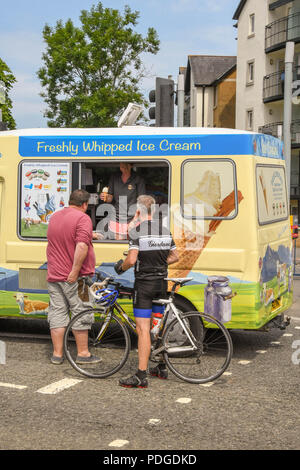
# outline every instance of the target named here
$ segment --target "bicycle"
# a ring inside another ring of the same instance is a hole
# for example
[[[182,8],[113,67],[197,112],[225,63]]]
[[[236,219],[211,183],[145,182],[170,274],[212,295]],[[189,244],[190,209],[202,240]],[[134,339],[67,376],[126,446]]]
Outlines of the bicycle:
[[[158,336],[152,343],[150,361],[157,362],[163,358],[167,366],[178,378],[191,383],[201,384],[212,381],[221,376],[228,367],[232,358],[233,348],[230,334],[223,324],[210,315],[194,311],[182,313],[175,305],[175,290],[188,282],[193,278],[168,278],[166,280],[174,283],[168,298],[154,300],[155,304],[165,305],[165,311],[161,327]],[[66,330],[64,337],[64,354],[74,369],[85,376],[93,378],[105,378],[114,374],[122,368],[127,361],[131,347],[130,330],[136,334],[135,323],[126,313],[118,302],[118,298],[130,297],[133,290],[123,286],[112,277],[103,278],[98,272],[98,281],[101,280],[100,287],[95,292],[95,286],[100,286],[97,282],[89,288],[98,306],[88,309],[73,317]],[[91,327],[89,331],[89,349],[92,355],[99,355],[101,362],[94,364],[76,364],[77,347],[71,329],[75,329],[78,321]],[[170,319],[172,313],[174,317]]]

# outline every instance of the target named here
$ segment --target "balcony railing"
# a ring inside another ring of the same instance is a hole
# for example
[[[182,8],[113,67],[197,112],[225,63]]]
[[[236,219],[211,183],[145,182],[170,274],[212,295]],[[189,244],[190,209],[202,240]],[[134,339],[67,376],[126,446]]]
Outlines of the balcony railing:
[[[258,129],[259,132],[269,134],[275,137],[282,139],[283,137],[283,122],[275,122],[277,123],[273,123],[262,126]],[[292,147],[300,147],[300,120],[294,120],[291,124],[291,141]]]
[[[263,99],[264,103],[278,100],[282,100],[284,97],[284,70],[277,72],[268,75],[264,77],[263,82]],[[300,80],[300,66],[294,66],[293,71],[293,82]]]
[[[285,43],[288,41],[292,41],[296,43],[300,42],[300,13],[296,13],[285,17],[284,17],[271,23],[265,27],[265,51],[266,53],[281,49],[281,48],[285,47]]]

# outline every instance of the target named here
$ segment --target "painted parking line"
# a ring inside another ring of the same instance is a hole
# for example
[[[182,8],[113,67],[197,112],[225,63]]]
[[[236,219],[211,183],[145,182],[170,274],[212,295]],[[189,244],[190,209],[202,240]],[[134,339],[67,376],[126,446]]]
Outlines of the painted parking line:
[[[129,441],[120,439],[118,439],[113,441],[108,445],[111,447],[118,447],[118,448],[122,447],[127,444],[129,444]]]
[[[56,382],[55,382],[37,390],[37,393],[46,394],[53,395],[51,394],[56,394],[79,383],[83,381],[79,379],[72,379],[66,378]]]
[[[15,389],[25,389],[28,387],[26,386],[13,384],[0,382],[0,387],[3,387]]]
[[[178,399],[175,401],[182,404],[187,404],[191,402],[191,398],[183,397]]]
[[[151,418],[153,419],[149,419],[148,424],[155,425],[157,425],[161,423],[161,420],[159,419]]]

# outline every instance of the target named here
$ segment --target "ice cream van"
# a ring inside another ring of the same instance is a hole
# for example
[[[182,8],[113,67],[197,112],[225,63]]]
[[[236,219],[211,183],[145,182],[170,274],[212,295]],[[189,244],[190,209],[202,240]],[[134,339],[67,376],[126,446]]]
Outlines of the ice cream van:
[[[177,292],[177,304],[183,310],[196,310],[208,312],[222,321],[228,329],[259,330],[267,329],[272,325],[285,326],[285,313],[292,303],[293,291],[293,266],[292,245],[286,184],[285,163],[281,141],[271,136],[229,129],[183,128],[159,128],[134,126],[112,129],[40,129],[0,132],[0,317],[46,318],[48,309],[46,245],[48,223],[53,213],[67,206],[70,192],[77,188],[85,188],[91,195],[88,213],[92,220],[95,231],[101,233],[101,239],[94,242],[97,271],[112,274],[114,264],[128,248],[128,242],[107,237],[103,226],[107,215],[98,196],[108,185],[111,175],[118,172],[121,161],[133,164],[133,171],[145,181],[146,193],[155,197],[157,212],[170,227],[179,253],[179,261],[170,267],[169,277],[192,277],[191,281]],[[126,286],[133,286],[134,274],[132,269],[119,277]],[[132,314],[131,299],[123,301],[128,312]]]

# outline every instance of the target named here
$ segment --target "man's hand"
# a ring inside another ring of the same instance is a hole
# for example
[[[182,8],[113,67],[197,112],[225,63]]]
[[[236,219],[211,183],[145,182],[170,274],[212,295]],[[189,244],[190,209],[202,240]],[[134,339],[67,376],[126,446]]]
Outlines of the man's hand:
[[[78,274],[80,274],[76,271],[72,270],[69,274],[68,279],[67,277],[67,282],[70,283],[74,283],[76,282],[78,278]]]
[[[122,274],[124,272],[122,268],[123,260],[124,259],[120,259],[117,263],[114,264],[114,269],[118,275]]]
[[[99,240],[104,238],[103,234],[98,232],[94,232],[93,230],[93,235],[92,239],[95,240]]]

